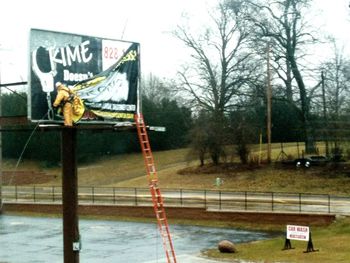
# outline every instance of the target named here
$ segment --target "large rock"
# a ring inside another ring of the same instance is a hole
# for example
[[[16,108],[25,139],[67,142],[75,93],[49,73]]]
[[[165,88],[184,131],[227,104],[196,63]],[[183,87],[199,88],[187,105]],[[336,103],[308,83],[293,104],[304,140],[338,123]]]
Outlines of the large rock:
[[[219,251],[222,253],[233,253],[237,252],[237,250],[234,244],[230,241],[226,240],[223,240],[219,242],[218,247]]]

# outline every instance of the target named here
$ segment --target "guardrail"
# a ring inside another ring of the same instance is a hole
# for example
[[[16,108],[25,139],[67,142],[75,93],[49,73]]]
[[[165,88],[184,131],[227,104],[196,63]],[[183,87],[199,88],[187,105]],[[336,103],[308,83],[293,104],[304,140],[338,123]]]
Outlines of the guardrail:
[[[165,206],[182,207],[196,207],[205,208],[209,210],[234,211],[257,211],[311,213],[350,214],[350,197],[338,196],[323,194],[293,193],[271,192],[251,192],[245,191],[237,192],[231,191],[209,190],[177,189],[162,189],[162,194]],[[152,206],[151,194],[148,188],[91,187],[79,187],[78,192],[79,204],[129,205],[136,206]],[[62,188],[59,186],[2,186],[2,193],[3,203],[9,203],[13,202],[20,203],[62,203]]]

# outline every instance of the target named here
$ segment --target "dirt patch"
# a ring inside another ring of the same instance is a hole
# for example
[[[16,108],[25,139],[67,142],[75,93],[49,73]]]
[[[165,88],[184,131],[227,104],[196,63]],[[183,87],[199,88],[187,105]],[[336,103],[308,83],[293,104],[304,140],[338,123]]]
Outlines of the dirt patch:
[[[271,165],[263,164],[260,165],[256,164],[226,163],[217,165],[209,164],[202,166],[188,167],[178,170],[176,174],[183,175],[213,174],[223,174],[228,175],[247,172],[262,171],[265,169],[272,169],[277,172],[281,171],[300,171],[302,170],[310,174],[313,174],[323,176],[331,174],[333,175],[335,174],[343,176],[350,176],[350,164],[343,162],[333,162],[321,165],[314,165],[308,168],[303,167],[297,168],[293,162],[287,163],[277,162]]]
[[[50,175],[43,172],[33,171],[4,171],[2,172],[3,178],[3,185],[25,185],[40,184],[47,183],[51,181],[57,177],[54,175]]]
[[[266,166],[264,165],[251,164],[229,163],[222,163],[224,164],[215,165],[211,164],[207,164],[203,166],[189,167],[184,168],[179,170],[177,173],[181,175],[198,174],[218,174],[216,173],[228,174],[240,172],[251,171],[262,169]]]

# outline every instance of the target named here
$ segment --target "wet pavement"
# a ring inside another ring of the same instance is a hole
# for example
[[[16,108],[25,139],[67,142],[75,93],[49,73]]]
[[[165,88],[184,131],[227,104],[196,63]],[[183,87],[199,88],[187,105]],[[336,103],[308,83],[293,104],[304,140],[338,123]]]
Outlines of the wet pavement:
[[[156,224],[114,221],[88,220],[79,219],[79,226],[83,248],[80,252],[80,263],[161,263],[166,262],[161,239]],[[0,263],[48,263],[63,262],[63,248],[62,219],[58,218],[26,217],[18,216],[0,215]],[[225,239],[238,243],[269,238],[269,234],[265,233],[219,228],[175,225],[169,225],[178,262],[185,263],[211,263],[216,261],[208,260],[200,257],[200,252],[204,249],[217,247],[218,242]]]

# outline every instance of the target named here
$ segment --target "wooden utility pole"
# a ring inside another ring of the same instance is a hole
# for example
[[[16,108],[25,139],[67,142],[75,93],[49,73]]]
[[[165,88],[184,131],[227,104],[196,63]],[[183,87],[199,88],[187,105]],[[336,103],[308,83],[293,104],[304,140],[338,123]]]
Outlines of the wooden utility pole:
[[[1,215],[3,206],[2,193],[2,186],[3,182],[2,177],[3,179],[2,166],[2,161],[3,163],[2,156],[2,137],[1,126],[1,122],[0,124],[0,213]],[[1,68],[0,70],[0,119],[2,116],[2,97],[1,80]]]
[[[62,127],[61,136],[62,179],[63,219],[64,263],[79,263],[80,240],[78,221],[78,191],[76,145],[77,145],[76,138],[77,132],[75,127]]]
[[[325,84],[325,80],[324,73],[322,70],[321,75],[322,98],[323,106],[323,112],[324,128],[323,126],[324,132],[323,134],[324,136],[326,156],[329,157],[330,153],[329,152],[328,131],[327,110],[326,107]]]
[[[271,101],[272,97],[271,84],[270,64],[270,42],[268,42],[267,45],[267,88],[266,92],[267,100],[267,162],[270,163],[271,163]]]

